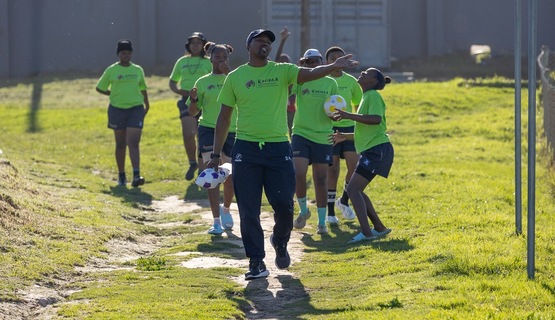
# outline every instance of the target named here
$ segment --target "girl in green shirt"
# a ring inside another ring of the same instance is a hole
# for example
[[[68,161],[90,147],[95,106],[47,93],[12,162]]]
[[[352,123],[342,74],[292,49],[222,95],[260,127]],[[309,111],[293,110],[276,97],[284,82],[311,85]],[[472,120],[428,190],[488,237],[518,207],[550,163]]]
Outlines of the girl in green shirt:
[[[360,74],[358,81],[363,90],[363,98],[356,114],[338,110],[334,116],[335,120],[347,119],[355,121],[355,134],[335,133],[335,143],[354,139],[356,150],[361,156],[356,168],[348,184],[347,190],[361,227],[362,231],[348,242],[353,243],[366,240],[372,240],[386,236],[391,230],[382,223],[369,197],[363,192],[376,175],[387,177],[393,162],[394,151],[387,134],[386,105],[378,91],[383,89],[391,81],[390,77],[385,77],[379,69],[369,68]],[[368,219],[372,222],[374,228],[371,228]]]
[[[177,60],[170,76],[169,85],[170,89],[182,97],[177,104],[179,109],[182,129],[183,140],[189,163],[189,168],[185,176],[186,180],[192,180],[198,167],[197,161],[196,144],[195,139],[197,132],[198,121],[196,117],[190,115],[188,109],[186,102],[190,91],[196,81],[202,76],[212,71],[212,65],[206,55],[204,48],[207,41],[204,35],[200,32],[194,32],[188,39],[185,45],[186,50],[186,54]]]

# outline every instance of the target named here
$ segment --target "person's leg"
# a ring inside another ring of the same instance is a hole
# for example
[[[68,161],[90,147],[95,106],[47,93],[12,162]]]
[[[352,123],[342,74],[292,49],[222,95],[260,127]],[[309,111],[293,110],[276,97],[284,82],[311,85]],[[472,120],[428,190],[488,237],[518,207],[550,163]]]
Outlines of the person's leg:
[[[332,165],[328,167],[327,186],[327,198],[328,216],[335,216],[335,203],[337,192],[337,185],[338,179],[340,172],[340,155],[333,155],[333,161]]]
[[[116,162],[120,176],[120,178],[122,174],[125,175],[125,162],[127,146],[126,137],[126,130],[114,130],[115,142],[115,156]]]
[[[349,182],[352,175],[353,174],[359,159],[359,155],[354,151],[347,151],[343,153],[345,160],[347,168],[347,172],[345,178],[345,187],[341,197],[341,203],[344,205],[348,206],[349,204],[349,197],[347,192],[346,191]]]
[[[303,216],[307,215],[308,211],[306,195],[306,179],[308,168],[309,163],[309,159],[300,157],[293,158],[294,162],[295,174],[295,186],[296,184],[295,192],[300,209],[300,214]]]
[[[232,214],[231,216],[230,207],[234,196],[233,181],[232,183],[233,175],[232,173],[226,180],[223,184],[223,203],[220,207],[220,216],[222,223],[226,229],[232,229],[234,224]],[[231,161],[230,157],[223,155],[222,160],[223,163],[230,163]]]
[[[233,184],[240,217],[240,226],[242,239],[246,255],[251,261],[256,260],[263,260],[265,256],[264,245],[264,234],[260,222],[260,213],[264,173],[264,166],[254,161],[260,160],[260,151],[257,143],[251,143],[238,140],[236,143],[233,154],[241,153],[242,157],[242,162],[233,161]]]
[[[274,211],[274,227],[270,240],[276,252],[275,264],[280,269],[284,269],[289,267],[291,261],[287,249],[287,245],[290,239],[291,231],[293,227],[295,183],[295,168],[291,160],[282,160],[291,158],[291,152],[288,143],[274,143],[266,148],[276,148],[270,152],[274,157],[265,162],[264,181],[264,189],[267,198]],[[284,156],[274,156],[282,154]]]
[[[367,213],[367,215],[372,223],[376,231],[381,232],[387,229],[380,219],[370,199],[367,195],[363,193],[363,199],[364,197]]]
[[[329,164],[325,163],[313,163],[312,166],[313,180],[315,191],[316,203],[318,210],[318,226],[325,226],[326,217],[327,197],[327,176]]]
[[[195,117],[189,116],[185,116],[181,118],[182,132],[183,141],[188,160],[189,160],[189,168],[186,175],[186,179],[189,180],[193,179],[195,170],[198,168],[197,159],[197,151],[195,138],[197,133],[198,121]]]
[[[129,126],[126,130],[127,134],[126,135],[126,139],[129,150],[129,155],[133,170],[140,169],[140,150],[139,146],[142,132],[142,129],[136,128],[129,128]]]
[[[371,227],[368,220],[368,211],[365,199],[364,190],[369,183],[369,181],[361,175],[356,172],[352,175],[350,182],[349,182],[347,191],[353,205],[356,215],[361,226],[362,232],[366,237],[372,236]]]

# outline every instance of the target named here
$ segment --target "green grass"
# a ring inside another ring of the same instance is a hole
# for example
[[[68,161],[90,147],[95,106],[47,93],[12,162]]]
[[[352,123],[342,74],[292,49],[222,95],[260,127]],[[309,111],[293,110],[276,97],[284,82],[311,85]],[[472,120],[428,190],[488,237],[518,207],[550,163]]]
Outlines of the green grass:
[[[303,236],[305,256],[291,267],[295,282],[305,290],[307,299],[295,300],[280,319],[555,319],[555,277],[554,176],[547,167],[551,162],[541,139],[538,144],[536,199],[536,279],[527,279],[526,232],[526,167],[523,168],[524,198],[523,235],[515,235],[514,192],[514,98],[511,80],[496,78],[391,84],[382,93],[388,106],[388,124],[396,155],[390,178],[377,178],[366,190],[384,222],[394,231],[384,240],[348,246],[345,242],[359,230],[357,222],[346,222],[326,236]],[[151,202],[174,194],[191,202],[205,197],[205,193],[183,179],[186,164],[174,97],[166,93],[166,78],[150,77],[152,105],[141,142],[142,170],[148,182],[141,190],[124,190],[114,187],[116,175],[112,133],[106,127],[106,99],[94,92],[95,78],[20,84],[0,88],[1,148],[5,159],[0,165],[0,301],[20,301],[17,291],[35,283],[56,286],[55,279],[71,279],[71,287],[78,290],[58,310],[60,318],[116,319],[216,319],[243,318],[250,293],[228,278],[245,272],[236,268],[186,269],[178,266],[186,257],[171,255],[180,251],[200,251],[206,254],[241,259],[234,245],[220,241],[210,241],[202,226],[186,223],[166,231],[145,224]],[[154,235],[166,238],[160,251],[122,266],[134,269],[80,275],[74,268],[106,254],[106,241],[117,239],[131,241],[145,235]],[[166,215],[165,221],[193,221],[195,213]],[[312,187],[307,196],[314,199]],[[271,210],[265,201],[264,210]]]

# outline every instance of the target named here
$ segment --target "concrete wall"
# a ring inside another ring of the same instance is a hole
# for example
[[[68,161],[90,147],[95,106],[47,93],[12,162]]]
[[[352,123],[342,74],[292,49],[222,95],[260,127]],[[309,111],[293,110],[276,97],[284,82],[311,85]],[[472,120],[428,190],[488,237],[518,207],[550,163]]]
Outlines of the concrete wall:
[[[143,66],[148,74],[156,71],[169,72],[175,60],[183,54],[186,38],[194,31],[202,31],[209,40],[228,43],[236,49],[232,56],[232,65],[237,65],[246,61],[245,38],[250,30],[264,26],[263,1],[241,0],[226,1],[220,0],[116,0],[0,0],[0,78],[16,78],[43,74],[76,73],[91,75],[100,73],[107,65],[116,61],[115,48],[118,39],[127,38],[132,39],[135,49],[133,61]],[[391,0],[391,55],[396,58],[419,57],[438,55],[460,51],[468,51],[471,44],[490,44],[494,54],[512,54],[514,33],[514,2],[506,0],[467,0],[463,1],[431,0]],[[538,46],[544,44],[555,48],[555,0],[538,0]],[[528,1],[523,1],[523,54],[526,55]]]

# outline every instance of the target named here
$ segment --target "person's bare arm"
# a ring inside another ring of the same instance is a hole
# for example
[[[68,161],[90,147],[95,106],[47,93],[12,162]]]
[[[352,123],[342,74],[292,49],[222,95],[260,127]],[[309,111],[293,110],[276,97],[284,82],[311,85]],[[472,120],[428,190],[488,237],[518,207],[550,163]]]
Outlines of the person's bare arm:
[[[217,157],[211,158],[209,162],[206,165],[207,168],[216,168],[220,164],[221,154],[223,147],[225,141],[228,134],[232,116],[233,108],[227,105],[222,104],[220,112],[218,116],[214,133],[213,154],[218,155]]]
[[[285,43],[287,39],[290,34],[289,30],[288,30],[287,26],[284,26],[280,33],[280,42],[276,53],[275,60],[276,61],[278,61],[281,56],[281,55],[283,52],[283,48]]]
[[[189,91],[180,89],[177,86],[177,82],[170,80],[169,82],[169,86],[170,88],[173,92],[182,96],[188,97],[189,95]]]
[[[355,60],[351,60],[352,54],[348,54],[348,55],[338,58],[334,63],[326,65],[318,66],[314,68],[300,68],[298,76],[297,83],[300,84],[314,80],[322,78],[331,73],[335,70],[342,69],[349,67],[355,66],[359,64],[359,62]]]
[[[382,119],[382,117],[378,115],[365,115],[354,113],[347,112],[339,109],[336,109],[336,110],[333,116],[333,119],[337,121],[344,119],[347,119],[355,121],[361,123],[369,125],[376,125],[381,123]]]
[[[97,87],[96,86],[96,91],[104,95],[105,95],[109,96],[111,92],[109,91],[111,90],[102,90]]]

